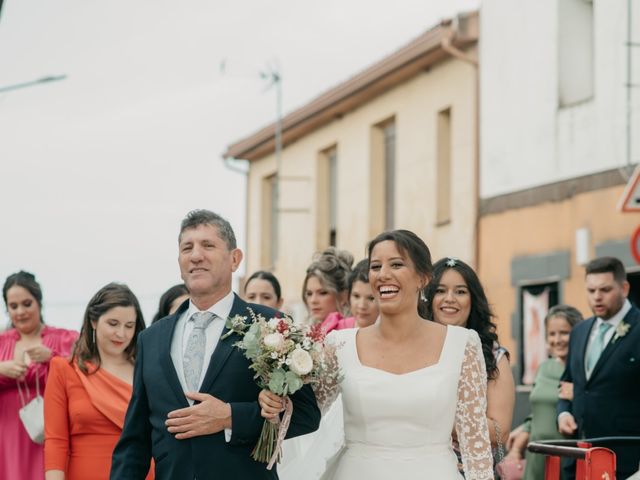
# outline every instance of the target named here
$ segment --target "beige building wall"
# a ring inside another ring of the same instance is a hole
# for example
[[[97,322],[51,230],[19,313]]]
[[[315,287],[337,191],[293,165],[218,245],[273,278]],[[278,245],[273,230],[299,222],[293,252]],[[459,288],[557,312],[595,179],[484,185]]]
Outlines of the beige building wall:
[[[328,230],[322,219],[327,198],[320,190],[319,165],[323,151],[334,146],[337,150],[337,247],[352,251],[357,261],[364,257],[366,242],[381,230],[373,224],[381,214],[383,205],[372,184],[372,169],[372,127],[394,117],[396,126],[395,228],[411,229],[421,236],[431,248],[434,259],[448,254],[474,263],[476,211],[476,70],[471,64],[455,59],[449,59],[399,85],[347,114],[316,130],[283,149],[281,160],[281,190],[278,229],[278,259],[272,266],[265,243],[269,241],[269,215],[270,209],[267,178],[276,172],[276,161],[273,154],[250,162],[247,215],[248,233],[246,260],[247,275],[258,269],[272,269],[281,282],[286,305],[301,311],[301,288],[305,272],[313,253],[328,246],[328,234],[319,238],[318,232]],[[438,113],[450,108],[451,164],[451,221],[437,226],[436,211]],[[377,204],[370,204],[369,197],[377,198]],[[475,49],[466,52],[475,55]]]
[[[622,253],[630,255],[624,248],[636,227],[640,226],[640,213],[619,213],[615,207],[625,187],[622,185],[583,193],[559,202],[548,202],[525,208],[511,209],[500,213],[483,216],[480,221],[479,275],[485,287],[488,298],[497,316],[499,339],[512,353],[512,363],[518,360],[518,333],[512,331],[512,315],[519,316],[518,285],[513,285],[511,276],[512,260],[522,257],[549,254],[566,251],[570,252],[570,267],[568,279],[561,279],[561,303],[566,303],[578,308],[587,319],[591,314],[586,299],[584,283],[584,267],[576,262],[576,229],[587,228],[590,234],[589,258],[595,258],[597,246],[613,242],[617,243]],[[629,266],[631,261],[627,259],[624,263]],[[531,281],[544,280],[530,277]]]

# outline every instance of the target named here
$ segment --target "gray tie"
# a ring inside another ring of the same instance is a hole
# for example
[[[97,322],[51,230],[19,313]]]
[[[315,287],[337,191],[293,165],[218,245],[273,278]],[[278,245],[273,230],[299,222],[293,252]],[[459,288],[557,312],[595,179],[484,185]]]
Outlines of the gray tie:
[[[189,390],[196,392],[199,388],[204,358],[206,341],[205,330],[212,321],[217,316],[209,311],[193,313],[191,319],[194,323],[193,329],[189,337],[183,359],[183,366],[186,383]]]

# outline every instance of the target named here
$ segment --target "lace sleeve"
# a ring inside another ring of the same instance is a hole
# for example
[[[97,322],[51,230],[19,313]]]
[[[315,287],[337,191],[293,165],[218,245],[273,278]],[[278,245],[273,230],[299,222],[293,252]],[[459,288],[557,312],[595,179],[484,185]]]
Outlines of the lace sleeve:
[[[458,400],[456,410],[455,428],[460,447],[466,480],[493,480],[493,460],[486,414],[486,400],[487,380],[485,364],[479,337],[475,331],[469,331],[469,337],[465,349],[458,387]]]
[[[345,344],[337,339],[336,332],[332,332],[326,338],[322,351],[318,352],[321,366],[318,370],[319,374],[315,382],[312,383],[312,388],[316,397],[317,403],[322,415],[325,415],[336,400],[340,392],[340,383],[343,377],[338,358],[338,354],[337,350]]]

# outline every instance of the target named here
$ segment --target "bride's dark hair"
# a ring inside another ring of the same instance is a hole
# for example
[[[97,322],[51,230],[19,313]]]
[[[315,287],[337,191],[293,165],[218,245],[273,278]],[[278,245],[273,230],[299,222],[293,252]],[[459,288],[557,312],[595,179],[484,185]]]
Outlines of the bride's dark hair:
[[[437,288],[444,273],[450,269],[457,271],[463,278],[469,291],[471,302],[470,313],[465,326],[477,332],[481,341],[488,379],[495,379],[499,373],[493,350],[497,344],[498,338],[496,331],[496,325],[492,320],[494,316],[492,312],[480,280],[474,270],[467,264],[457,259],[449,258],[443,258],[435,263],[433,279],[425,289],[428,318],[434,321],[433,310],[433,301]]]

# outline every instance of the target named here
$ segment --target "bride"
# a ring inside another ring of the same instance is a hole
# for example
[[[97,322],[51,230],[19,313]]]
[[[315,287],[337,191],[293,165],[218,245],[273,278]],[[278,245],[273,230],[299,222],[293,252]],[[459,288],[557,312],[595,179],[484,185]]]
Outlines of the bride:
[[[410,231],[396,230],[382,233],[370,242],[368,249],[370,285],[380,305],[380,319],[373,325],[365,328],[340,330],[331,334],[332,340],[341,346],[338,350],[338,359],[344,374],[341,390],[344,413],[345,448],[324,476],[336,480],[365,478],[369,480],[430,478],[444,480],[461,480],[451,440],[451,432],[455,427],[467,480],[493,480],[493,463],[486,416],[486,374],[480,341],[476,331],[454,326],[445,326],[424,320],[425,303],[423,291],[433,273],[430,252],[422,240]],[[281,399],[264,389],[259,398],[263,417],[272,418],[281,412]]]

